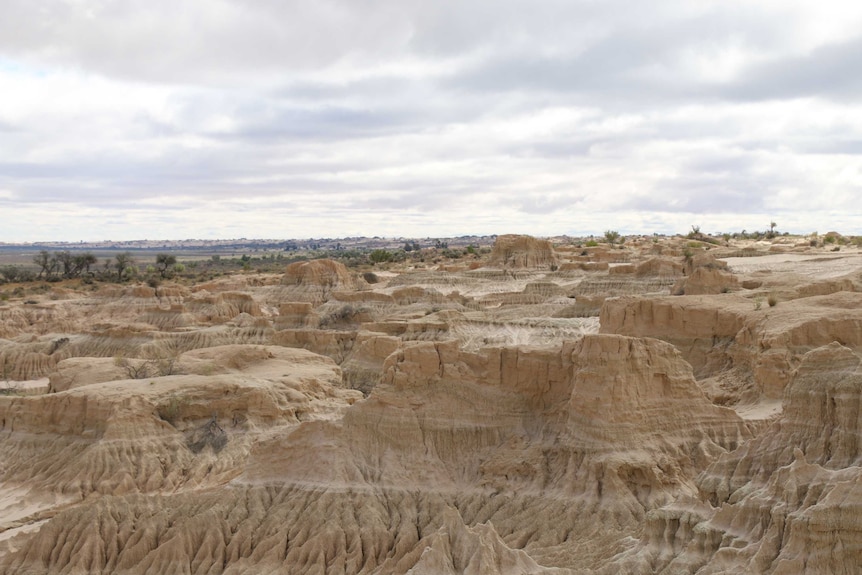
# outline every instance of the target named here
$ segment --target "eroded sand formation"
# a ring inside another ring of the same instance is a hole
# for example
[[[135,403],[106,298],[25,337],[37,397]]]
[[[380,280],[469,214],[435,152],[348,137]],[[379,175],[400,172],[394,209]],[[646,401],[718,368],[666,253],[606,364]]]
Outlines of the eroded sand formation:
[[[837,253],[786,238],[757,244],[692,246],[684,239],[631,239],[622,246],[558,246],[523,236],[503,236],[485,261],[419,269],[391,266],[369,284],[357,273],[332,260],[293,263],[283,275],[239,274],[191,287],[103,287],[89,293],[58,287],[36,301],[10,301],[0,306],[0,359],[4,384],[15,392],[0,397],[0,573],[255,574],[263,573],[474,574],[575,573],[855,573],[862,562],[860,414],[862,394],[862,256],[848,247]]]

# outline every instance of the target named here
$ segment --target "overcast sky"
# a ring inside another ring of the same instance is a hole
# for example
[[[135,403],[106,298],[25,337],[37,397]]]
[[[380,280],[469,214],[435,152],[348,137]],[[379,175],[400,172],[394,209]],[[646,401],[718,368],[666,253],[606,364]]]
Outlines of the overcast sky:
[[[782,0],[659,1],[603,0],[4,0],[0,26],[0,241],[386,236],[431,237],[473,234],[581,235],[615,229],[624,233],[687,232],[693,224],[708,232],[765,229],[775,220],[780,231],[862,233],[862,3]]]

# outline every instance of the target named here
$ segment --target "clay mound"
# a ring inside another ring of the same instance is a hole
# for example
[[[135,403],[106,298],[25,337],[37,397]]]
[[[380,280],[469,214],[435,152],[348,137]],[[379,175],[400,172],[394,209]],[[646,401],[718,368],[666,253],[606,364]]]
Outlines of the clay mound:
[[[640,277],[653,276],[665,277],[670,276],[677,277],[682,275],[683,271],[683,265],[678,260],[664,257],[653,257],[635,265],[635,274]]]
[[[203,324],[215,324],[222,323],[232,320],[240,314],[247,314],[254,317],[259,317],[263,315],[260,307],[254,300],[250,294],[238,292],[225,292],[214,294],[206,292],[197,292],[194,297],[186,301],[185,308],[197,318],[197,322]]]
[[[117,360],[110,358],[77,357],[65,359],[57,363],[55,367],[49,374],[49,391],[54,393],[92,384],[125,379],[130,377]]]
[[[24,341],[16,341],[0,340],[0,381],[23,381],[37,379],[43,377],[52,371],[59,361],[71,356],[72,345],[70,345],[70,337],[55,334],[39,338],[31,337],[22,338]]]
[[[269,345],[273,342],[274,329],[268,325],[257,325],[262,318],[255,318],[252,325],[241,327],[228,324],[204,327],[198,326],[194,329],[186,331],[165,332],[157,331],[151,324],[135,324],[120,326],[105,324],[94,327],[90,334],[72,337],[65,357],[122,357],[147,359],[173,357],[190,350],[223,345],[238,344]]]
[[[373,573],[381,575],[437,574],[436,568],[451,569],[451,573],[494,575],[572,573],[568,570],[542,568],[523,551],[512,547],[529,534],[520,529],[505,542],[496,523],[510,517],[529,518],[520,506],[529,500],[489,502],[477,497],[459,497],[401,491],[363,492],[308,491],[270,486],[254,486],[194,494],[182,493],[161,498],[157,501],[137,495],[105,498],[61,512],[28,541],[27,547],[0,558],[0,574],[31,572],[114,573],[160,573],[256,575],[342,573]],[[558,505],[548,508],[545,520],[569,523],[572,515]]]
[[[104,287],[99,290],[99,296],[108,299],[128,299],[132,300],[141,299],[151,299],[156,297],[156,289],[143,285],[134,285],[132,286],[116,286]]]
[[[492,253],[488,265],[505,268],[550,268],[553,264],[557,266],[558,262],[551,243],[546,240],[542,240],[526,235],[507,234],[498,236],[494,244]]]
[[[179,329],[194,325],[197,323],[195,316],[185,312],[183,304],[174,304],[169,309],[155,308],[147,311],[136,319],[138,322],[147,323],[162,331],[167,331]]]
[[[327,259],[318,259],[309,261],[295,262],[287,266],[281,281],[281,285],[296,286],[314,286],[332,289],[348,289],[356,287],[356,283],[352,275],[342,263]]]
[[[327,571],[351,573],[545,573],[545,565],[563,564],[593,569],[621,551],[637,530],[644,513],[678,494],[693,494],[693,476],[717,456],[746,438],[745,426],[732,412],[710,405],[694,382],[690,369],[667,343],[614,336],[591,336],[554,350],[490,349],[478,354],[462,353],[453,343],[413,344],[396,351],[384,362],[384,378],[368,399],[347,408],[340,419],[321,419],[259,435],[241,474],[225,489],[175,495],[160,502],[127,493],[179,480],[146,467],[149,485],[125,463],[99,458],[100,479],[91,486],[80,479],[93,476],[73,465],[62,466],[79,481],[44,470],[52,484],[121,495],[88,501],[58,515],[0,559],[0,573],[82,569],[91,571],[160,572],[182,563],[189,573],[276,573],[288,566],[295,574]],[[230,477],[245,453],[227,418],[239,401],[223,391],[236,375],[209,378],[205,387],[190,387],[188,375],[164,379],[164,384],[183,385],[190,403],[170,425],[155,418],[137,405],[174,396],[161,383],[98,384],[46,398],[66,407],[65,417],[47,402],[39,405],[40,416],[31,420],[17,407],[4,418],[10,430],[34,426],[84,439],[90,426],[67,429],[73,422],[93,421],[94,438],[148,437],[158,431],[176,439],[176,429],[201,429],[212,410],[229,443],[215,456],[215,447],[193,456],[217,464],[209,476],[193,475],[202,487]],[[194,351],[195,358],[218,362],[258,381],[260,368],[274,375],[288,369],[267,369],[266,364],[293,350],[241,348]],[[247,393],[249,421],[271,425],[299,405],[291,395],[278,399]],[[109,404],[91,401],[83,421],[70,398],[97,392],[117,399]],[[148,453],[166,457],[154,442],[143,442]],[[167,470],[179,464],[196,471],[195,463],[168,462]],[[76,553],[63,545],[74,535]],[[80,461],[95,461],[78,447]],[[320,386],[322,395],[333,394],[333,387]],[[113,418],[110,405],[124,407]]]
[[[570,571],[539,566],[525,551],[511,549],[502,540],[490,522],[471,527],[466,525],[458,512],[454,509],[443,513],[443,523],[437,531],[419,541],[414,549],[422,551],[417,560],[413,563],[416,552],[408,554],[398,562],[397,571],[401,572],[412,563],[414,564],[405,572],[410,575],[515,575],[562,574]]]
[[[862,425],[859,415],[862,402],[862,356],[838,344],[832,344],[807,353],[786,392],[784,414],[773,426],[735,451],[721,456],[698,480],[702,493],[711,505],[695,502],[680,502],[658,512],[648,519],[641,544],[607,572],[655,573],[662,572],[805,574],[824,573],[854,573],[862,562],[862,547],[859,543],[860,483],[862,479],[862,452],[858,439]]]
[[[603,275],[594,275],[583,279],[572,291],[572,295],[578,296],[582,295],[610,297],[614,296],[659,294],[668,295],[676,280],[674,276],[648,276],[638,277],[634,275]]]
[[[25,334],[72,333],[80,326],[79,316],[73,311],[72,303],[60,302],[62,303],[51,302],[51,304],[26,305],[11,307],[0,307],[0,338],[12,339]]]
[[[256,274],[247,274],[233,274],[220,277],[208,282],[198,284],[191,288],[193,292],[205,291],[209,293],[236,292],[243,292],[253,288],[264,286],[277,285],[281,280],[281,275],[260,273]]]
[[[181,360],[197,371],[215,375],[178,375],[98,382],[100,376],[68,391],[33,397],[0,398],[0,455],[5,463],[0,475],[4,486],[22,485],[82,497],[94,492],[103,494],[173,490],[183,485],[220,484],[238,474],[259,429],[275,426],[295,426],[299,421],[337,416],[339,411],[362,396],[358,392],[341,389],[341,372],[329,359],[300,350],[272,347],[229,346],[193,352]],[[214,442],[208,451],[206,441],[207,431]],[[76,364],[60,366],[74,371]]]
[[[780,399],[788,381],[803,355],[814,348],[837,341],[856,349],[862,348],[862,294],[854,292],[838,292],[828,295],[777,302],[775,307],[734,294],[646,298],[620,298],[606,300],[601,312],[601,332],[641,337],[655,337],[671,343],[681,350],[699,378],[715,377],[729,370],[743,370],[762,396],[769,399]]]
[[[683,272],[687,275],[691,275],[696,269],[703,268],[717,270],[727,270],[728,264],[724,261],[717,258],[715,254],[709,251],[703,251],[699,250],[689,256],[685,256]]]
[[[345,359],[340,365],[343,371],[345,384],[348,388],[360,390],[366,395],[379,383],[385,359],[400,348],[402,340],[398,337],[365,331],[359,331]]]
[[[520,305],[527,306],[562,300],[566,298],[566,290],[554,283],[549,281],[529,282],[521,292],[513,293],[502,293],[490,294],[480,299],[482,304],[487,306],[500,304],[507,305]]]
[[[290,329],[295,328],[318,328],[320,321],[320,316],[315,312],[312,304],[308,302],[286,302],[279,305],[279,314],[274,320],[273,325],[276,330]]]
[[[333,359],[338,365],[345,360],[357,337],[358,330],[326,330],[304,329],[284,329],[274,333],[271,339],[272,344],[296,348],[302,348]]]
[[[263,297],[264,300],[276,306],[284,302],[310,302],[316,306],[333,298],[336,292],[347,292],[357,289],[363,282],[354,278],[344,265],[332,260],[323,259],[319,260],[296,262],[291,264],[287,267],[278,287],[270,288]]]
[[[282,439],[262,444],[244,475],[244,481],[336,485],[369,483],[403,488],[410,485],[441,489],[449,485],[483,486],[506,490],[556,490],[569,495],[588,495],[593,505],[619,506],[636,515],[679,490],[689,489],[696,470],[727,448],[734,448],[748,435],[744,425],[732,411],[712,406],[697,386],[688,367],[671,346],[658,342],[610,336],[588,336],[559,350],[490,349],[477,354],[461,353],[453,343],[423,343],[405,347],[386,359],[382,381],[368,399],[347,412],[342,423],[327,423],[298,429],[286,444]],[[626,447],[634,432],[639,438],[637,449]],[[553,463],[541,453],[555,444]],[[594,498],[596,493],[612,493],[616,496]],[[410,398],[422,394],[421,405]],[[287,470],[280,462],[293,461]]]
[[[392,293],[392,298],[398,305],[408,305],[422,302],[432,304],[439,304],[445,301],[444,295],[436,289],[416,287],[407,287],[405,288],[395,289]]]
[[[672,288],[672,292],[676,295],[692,295],[715,294],[725,293],[737,290],[739,286],[738,278],[733,274],[717,268],[703,267],[697,267],[689,276],[678,281]]]

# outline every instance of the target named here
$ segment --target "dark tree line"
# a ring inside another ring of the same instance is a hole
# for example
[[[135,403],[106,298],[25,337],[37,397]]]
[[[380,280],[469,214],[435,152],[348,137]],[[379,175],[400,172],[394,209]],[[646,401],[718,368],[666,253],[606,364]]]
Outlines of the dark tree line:
[[[41,250],[33,259],[33,263],[39,267],[39,272],[36,279],[70,279],[95,275],[91,267],[98,263],[97,257],[90,252],[85,252],[74,254],[69,251],[56,251],[52,253],[46,250]],[[129,252],[123,252],[115,255],[113,259],[105,259],[102,276],[108,276],[115,272],[117,280],[121,281],[135,275],[137,271],[135,261]]]
[[[39,273],[37,277],[47,279],[59,276],[68,279],[79,277],[84,274],[90,274],[90,266],[97,264],[97,259],[91,252],[85,252],[78,254],[74,254],[67,250],[54,252],[52,254],[46,250],[41,250],[32,260],[40,269]]]

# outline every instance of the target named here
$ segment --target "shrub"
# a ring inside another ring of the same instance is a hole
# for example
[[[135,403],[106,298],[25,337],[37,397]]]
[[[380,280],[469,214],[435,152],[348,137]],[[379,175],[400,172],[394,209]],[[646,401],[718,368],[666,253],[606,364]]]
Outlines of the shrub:
[[[370,253],[369,258],[373,263],[381,263],[391,261],[393,257],[391,253],[386,250],[382,249],[375,249]]]
[[[213,452],[217,453],[223,449],[228,442],[228,438],[225,432],[218,424],[216,415],[213,415],[209,422],[194,431],[194,432],[187,442],[189,449],[195,454],[199,453],[208,446],[212,447]]]
[[[161,419],[173,425],[174,425],[179,418],[181,412],[188,403],[186,399],[176,395],[173,395],[164,403],[157,407],[157,413]]]
[[[777,296],[773,294],[769,294],[767,301],[769,306],[771,307],[775,307],[777,305],[778,301]]]

